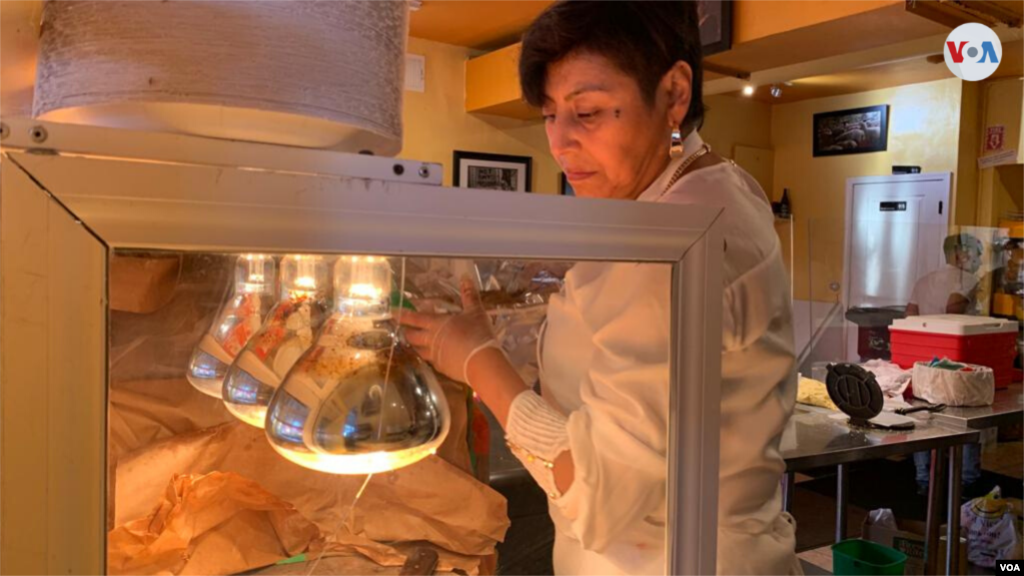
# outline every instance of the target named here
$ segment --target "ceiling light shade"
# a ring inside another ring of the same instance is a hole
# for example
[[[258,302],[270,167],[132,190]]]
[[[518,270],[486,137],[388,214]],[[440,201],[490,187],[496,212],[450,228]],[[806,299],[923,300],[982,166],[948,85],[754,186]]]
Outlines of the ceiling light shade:
[[[33,114],[45,120],[146,130],[177,132],[213,137],[389,155],[401,150],[403,69],[409,5],[405,2],[304,2],[214,1],[116,2],[89,0],[80,2],[47,2],[44,6]]]

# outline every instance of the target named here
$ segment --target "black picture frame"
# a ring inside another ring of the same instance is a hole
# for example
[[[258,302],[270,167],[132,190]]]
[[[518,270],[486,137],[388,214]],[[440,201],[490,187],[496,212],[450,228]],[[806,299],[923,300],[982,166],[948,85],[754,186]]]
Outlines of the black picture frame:
[[[576,196],[575,192],[572,186],[568,181],[565,173],[560,173],[560,179],[559,194],[565,196]]]
[[[873,106],[820,113],[813,115],[812,131],[813,157],[823,157],[887,151],[889,105],[877,105]]]
[[[453,186],[517,192],[532,192],[532,157],[455,150],[453,157]],[[511,176],[515,178],[515,185],[512,186]]]
[[[733,0],[698,0],[698,20],[703,52],[705,57],[731,49],[732,33]]]

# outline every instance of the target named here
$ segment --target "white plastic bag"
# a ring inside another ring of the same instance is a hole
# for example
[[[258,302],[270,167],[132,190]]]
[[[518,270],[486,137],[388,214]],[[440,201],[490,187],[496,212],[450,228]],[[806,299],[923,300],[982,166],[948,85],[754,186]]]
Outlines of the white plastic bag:
[[[893,530],[899,530],[895,519],[895,516],[891,509],[887,508],[881,508],[869,512],[868,517],[868,524],[882,528]]]
[[[1014,525],[1014,517],[1011,505],[1001,499],[1001,492],[998,486],[985,496],[973,499],[961,507],[961,524],[963,533],[968,537],[968,562],[983,567],[993,567],[997,561],[1010,559],[1019,538]]]
[[[934,403],[940,403],[952,406],[986,406],[992,404],[994,397],[994,373],[989,367],[970,365],[971,371],[961,371],[932,367],[927,362],[916,362],[913,368],[913,386],[914,396]]]

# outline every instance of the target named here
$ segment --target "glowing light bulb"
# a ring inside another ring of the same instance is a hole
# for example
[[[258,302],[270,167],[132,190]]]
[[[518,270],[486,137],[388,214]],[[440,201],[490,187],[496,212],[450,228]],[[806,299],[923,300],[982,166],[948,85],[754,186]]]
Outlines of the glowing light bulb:
[[[389,298],[391,289],[391,273],[390,266],[386,258],[370,256],[341,256],[335,266],[335,287],[336,309],[342,314],[372,318],[383,318],[390,314]]]
[[[281,261],[279,279],[281,288],[280,299],[259,330],[252,338],[228,370],[223,381],[222,398],[228,410],[242,421],[263,428],[267,408],[273,395],[291,368],[312,345],[315,337],[330,311],[330,293],[331,287],[329,265],[325,257],[311,255],[287,255]]]
[[[370,300],[379,299],[383,291],[381,288],[368,284],[355,284],[349,287],[349,297]]]
[[[266,416],[266,433],[273,448],[288,460],[305,467],[335,474],[370,474],[407,466],[435,453],[450,429],[449,408],[432,369],[398,338],[390,319],[391,269],[387,258],[370,256],[343,256],[335,264],[334,282],[335,308],[316,341],[291,370],[271,400]]]
[[[190,383],[198,390],[210,396],[220,397],[224,377],[237,355],[259,329],[264,319],[276,300],[276,266],[273,256],[265,254],[245,254],[237,258],[235,268],[235,279],[232,289],[216,315],[209,329],[194,349],[186,376]]]
[[[747,84],[743,89],[743,94],[746,96],[751,96],[753,95],[755,90],[753,85]]]

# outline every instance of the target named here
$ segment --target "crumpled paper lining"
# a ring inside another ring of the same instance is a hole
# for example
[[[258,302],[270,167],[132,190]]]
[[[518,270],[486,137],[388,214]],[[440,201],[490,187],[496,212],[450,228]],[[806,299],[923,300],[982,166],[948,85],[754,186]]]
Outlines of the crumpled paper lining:
[[[439,457],[431,457],[406,468],[373,476],[347,523],[343,525],[349,506],[366,476],[336,476],[305,469],[283,459],[269,446],[263,431],[239,422],[168,438],[122,458],[117,467],[114,525],[119,527],[149,514],[169,479],[179,475],[203,475],[214,471],[231,472],[257,481],[267,492],[290,504],[325,535],[325,555],[362,555],[386,567],[401,565],[406,558],[402,547],[395,544],[426,541],[441,548],[439,570],[459,569],[471,574],[478,573],[482,556],[493,554],[495,543],[502,540],[509,525],[504,497]],[[108,551],[112,559],[126,552],[112,539]],[[218,566],[207,566],[208,573],[231,573]],[[314,556],[323,549],[315,545],[311,551]]]
[[[439,571],[455,568],[475,574],[482,562],[493,562],[494,542],[502,538],[508,525],[504,498],[460,470],[471,471],[467,439],[466,391],[463,386],[441,379],[452,417],[450,434],[438,451],[440,458],[432,458],[405,470],[373,478],[350,523],[351,529],[340,528],[341,519],[364,477],[337,477],[303,469],[283,459],[271,449],[261,431],[236,422],[220,401],[195,391],[183,376],[193,347],[208,327],[230,281],[233,259],[224,255],[180,254],[179,269],[144,264],[149,255],[118,251],[118,266],[133,258],[140,260],[111,278],[111,298],[123,304],[111,313],[110,378],[108,464],[108,530],[148,517],[175,475],[204,475],[215,472],[234,473],[258,482],[268,493],[295,506],[297,512],[315,524],[327,538],[312,547],[329,558],[348,555],[361,559],[344,566],[361,566],[369,572],[376,569],[361,558],[369,558],[386,566],[399,566],[415,546],[427,541],[449,549],[440,551]],[[174,567],[158,570],[140,567],[132,572],[171,573]],[[229,572],[209,565],[198,568],[208,573]],[[411,498],[404,491],[414,489]]]
[[[168,573],[187,575],[198,574],[233,573],[267,565],[302,552],[320,537],[320,530],[288,503],[269,493],[256,482],[232,473],[213,472],[207,475],[173,475],[152,513],[116,528],[109,535],[108,571],[112,574],[145,574]]]

